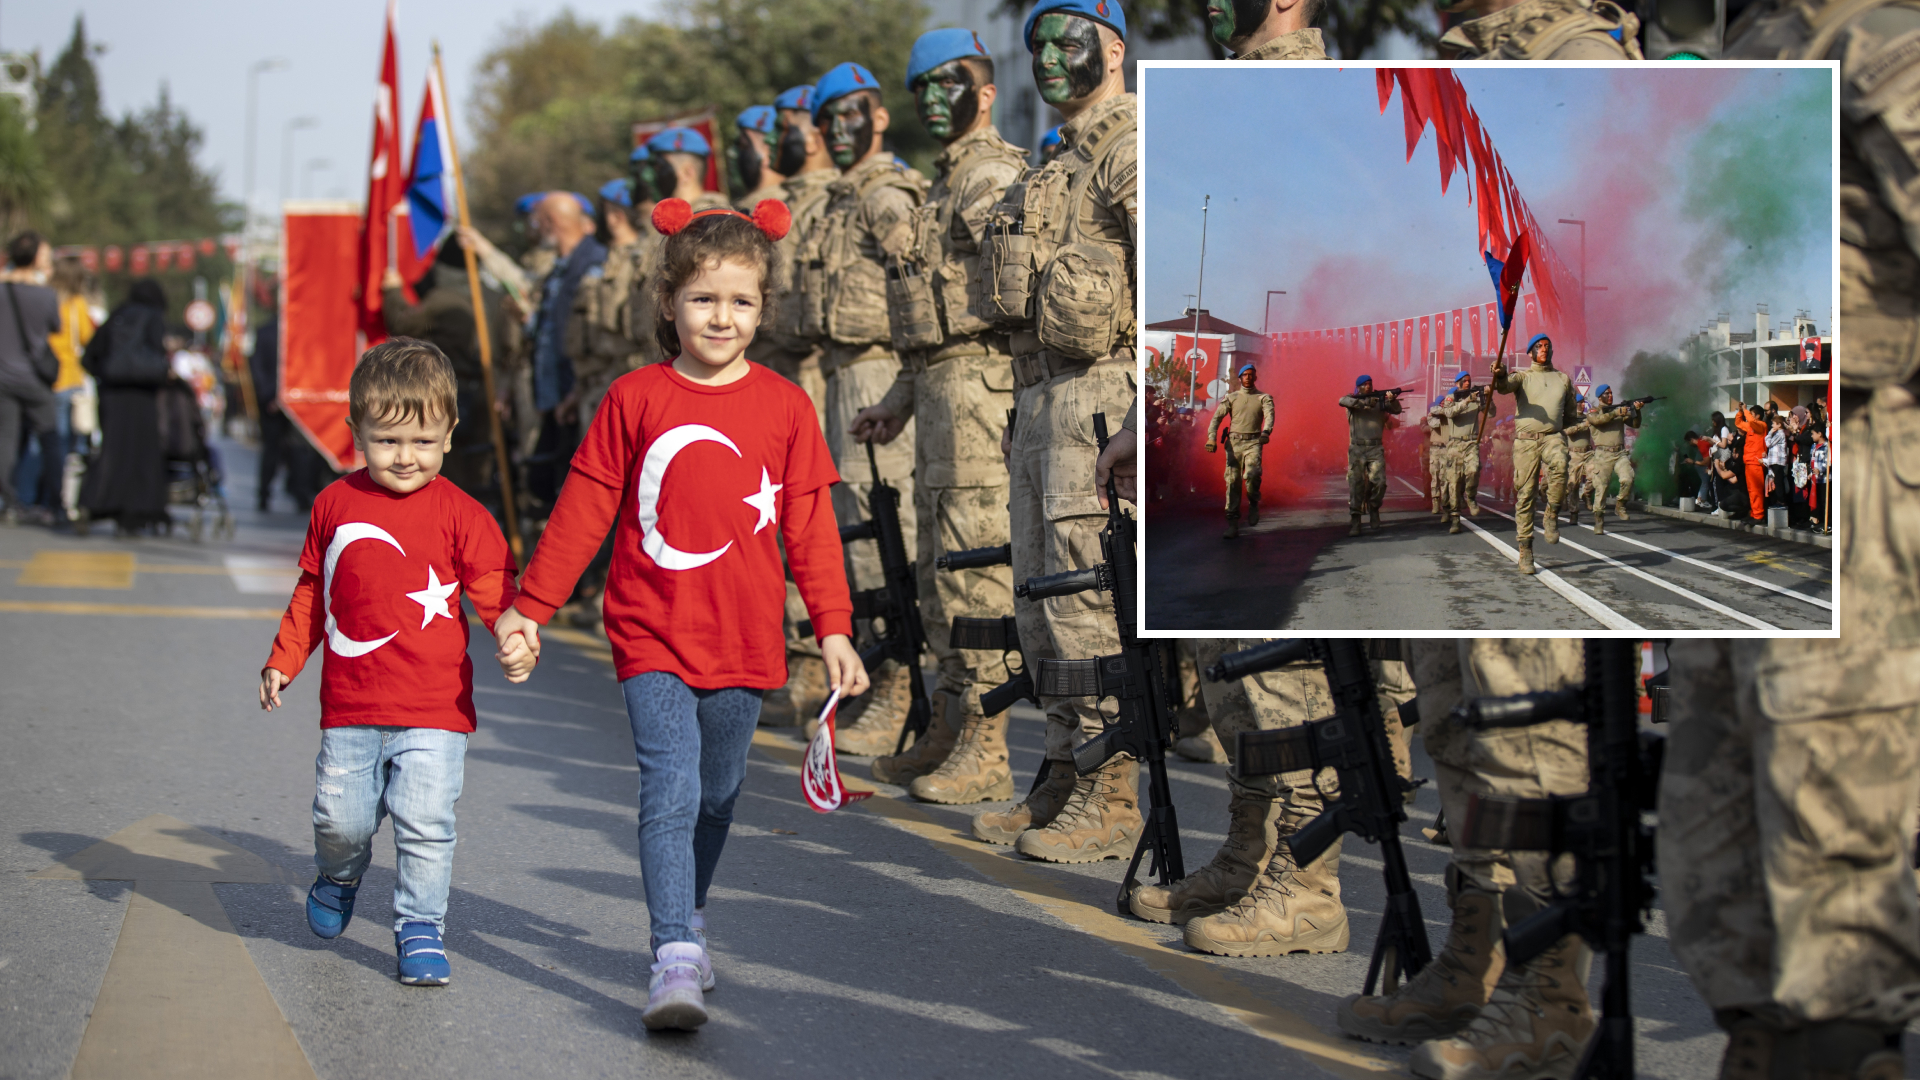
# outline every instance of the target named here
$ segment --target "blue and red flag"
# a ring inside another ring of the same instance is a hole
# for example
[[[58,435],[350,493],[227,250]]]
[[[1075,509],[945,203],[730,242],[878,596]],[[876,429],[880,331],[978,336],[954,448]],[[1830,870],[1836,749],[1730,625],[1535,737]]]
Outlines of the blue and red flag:
[[[444,92],[436,64],[430,71],[413,142],[413,157],[406,194],[414,258],[424,263],[439,245],[454,232],[456,211],[452,155],[446,123],[447,114]]]
[[[1496,259],[1490,251],[1484,252],[1483,256],[1495,287],[1499,323],[1504,335],[1510,328],[1518,293],[1530,254],[1528,231],[1522,229],[1516,236],[1509,249],[1505,260]]]

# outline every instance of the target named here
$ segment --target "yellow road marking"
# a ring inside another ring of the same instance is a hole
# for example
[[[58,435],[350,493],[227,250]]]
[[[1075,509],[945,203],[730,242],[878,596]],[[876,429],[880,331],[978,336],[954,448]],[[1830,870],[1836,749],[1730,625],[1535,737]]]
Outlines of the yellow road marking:
[[[540,633],[543,638],[552,638],[572,646],[589,658],[612,664],[613,660],[610,644],[605,637],[566,627],[548,626],[541,629]]]
[[[206,607],[63,602],[0,601],[0,612],[189,618],[220,619],[280,619],[284,613],[281,608]]]
[[[1769,568],[1781,572],[1811,579],[1817,575],[1795,568],[1787,562],[1780,559],[1775,552],[1767,549],[1756,550],[1743,555],[1745,561]]]
[[[131,880],[135,886],[70,1074],[76,1080],[127,1077],[257,1077],[275,1080],[312,1080],[314,1074],[283,1015],[213,890],[213,882],[286,883],[286,876],[263,859],[165,814],[154,814],[32,876],[41,879]]]
[[[35,553],[16,578],[15,584],[21,586],[104,589],[131,589],[136,559],[131,553],[42,550]]]
[[[1001,854],[1000,850],[962,835],[912,805],[880,792],[860,804],[909,832],[934,843],[980,874],[1079,930],[1097,936],[1200,999],[1214,1005],[1258,1035],[1299,1053],[1334,1075],[1355,1080],[1402,1073],[1401,1065],[1367,1053],[1360,1044],[1320,1029],[1298,1013],[1254,990],[1228,970],[1199,954],[1174,951],[1154,937],[1140,924],[1072,898],[1050,874]],[[779,762],[798,771],[805,751],[768,730],[757,730],[753,743]],[[843,775],[843,785],[850,791],[873,791],[872,786]]]

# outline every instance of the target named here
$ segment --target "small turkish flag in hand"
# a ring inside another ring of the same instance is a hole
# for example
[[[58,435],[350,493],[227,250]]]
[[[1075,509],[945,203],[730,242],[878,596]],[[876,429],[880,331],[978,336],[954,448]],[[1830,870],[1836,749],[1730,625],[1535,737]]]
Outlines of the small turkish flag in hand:
[[[816,812],[825,813],[872,795],[871,791],[847,792],[841,783],[834,746],[835,723],[833,719],[841,691],[835,689],[823,707],[817,732],[807,749],[801,776],[804,797]]]

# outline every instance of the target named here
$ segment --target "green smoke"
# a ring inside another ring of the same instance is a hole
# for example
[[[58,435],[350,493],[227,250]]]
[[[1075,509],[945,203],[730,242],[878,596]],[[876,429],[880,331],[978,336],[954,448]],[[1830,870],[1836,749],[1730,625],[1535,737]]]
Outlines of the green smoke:
[[[1762,269],[1772,269],[1797,254],[1815,238],[1826,235],[1833,198],[1831,164],[1832,91],[1827,78],[1793,79],[1767,109],[1748,109],[1713,124],[1691,148],[1681,205],[1684,216],[1707,227],[1707,234],[1686,259],[1687,270],[1709,283],[1715,295],[1727,295]]]
[[[1684,356],[1639,352],[1634,355],[1614,391],[1615,403],[1645,396],[1663,397],[1642,410],[1642,423],[1632,455],[1636,476],[1636,489],[1643,493],[1657,492],[1670,499],[1677,497],[1678,483],[1674,468],[1675,455],[1687,430],[1701,431],[1708,423],[1712,405],[1713,364],[1706,349],[1697,347]]]

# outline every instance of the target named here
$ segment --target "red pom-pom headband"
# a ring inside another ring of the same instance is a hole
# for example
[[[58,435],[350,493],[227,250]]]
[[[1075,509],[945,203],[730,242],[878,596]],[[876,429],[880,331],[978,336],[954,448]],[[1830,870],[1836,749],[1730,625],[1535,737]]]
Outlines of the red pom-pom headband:
[[[791,212],[783,202],[776,200],[762,200],[755,207],[751,217],[730,208],[713,208],[694,212],[687,201],[677,198],[670,198],[657,203],[651,218],[654,227],[663,235],[670,236],[682,230],[697,218],[714,215],[734,215],[750,221],[771,241],[778,241],[788,234],[792,223]]]

